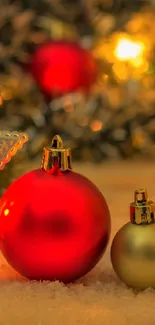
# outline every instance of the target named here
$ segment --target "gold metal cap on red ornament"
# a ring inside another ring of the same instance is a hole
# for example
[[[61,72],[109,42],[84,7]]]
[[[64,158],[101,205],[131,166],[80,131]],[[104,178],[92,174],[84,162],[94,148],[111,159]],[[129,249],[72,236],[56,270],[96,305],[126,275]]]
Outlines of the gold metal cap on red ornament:
[[[71,149],[69,148],[64,148],[63,142],[60,136],[59,135],[55,135],[52,140],[51,146],[48,146],[43,149],[42,169],[45,170],[49,170],[56,165],[58,166],[61,171],[65,171],[70,170],[72,169],[71,162]]]
[[[139,224],[149,224],[153,222],[155,222],[155,204],[154,202],[149,200],[148,198],[148,194],[146,189],[139,189],[135,191],[134,196],[134,202],[130,204],[130,219],[132,223]]]

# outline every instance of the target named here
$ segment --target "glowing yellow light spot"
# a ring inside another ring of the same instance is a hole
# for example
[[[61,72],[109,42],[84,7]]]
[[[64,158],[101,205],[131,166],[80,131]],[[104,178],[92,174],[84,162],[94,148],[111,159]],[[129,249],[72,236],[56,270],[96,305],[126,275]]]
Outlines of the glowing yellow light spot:
[[[117,46],[115,50],[115,56],[121,61],[127,61],[135,59],[143,55],[144,49],[145,47],[143,43],[139,42],[135,42],[129,39],[120,39],[118,42]]]
[[[4,212],[4,216],[8,216],[10,212],[10,210],[9,209],[5,209]]]
[[[96,132],[101,130],[103,126],[102,122],[98,120],[94,120],[91,124],[90,126],[93,132]]]
[[[116,62],[113,67],[113,71],[117,80],[119,81],[117,82],[122,82],[128,80],[129,77],[128,70],[124,64],[125,63]]]

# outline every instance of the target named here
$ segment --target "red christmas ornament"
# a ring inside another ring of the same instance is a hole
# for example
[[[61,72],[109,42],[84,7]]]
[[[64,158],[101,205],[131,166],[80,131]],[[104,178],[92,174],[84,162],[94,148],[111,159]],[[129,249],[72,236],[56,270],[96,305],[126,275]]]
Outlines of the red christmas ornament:
[[[45,147],[42,168],[30,172],[21,177],[12,184],[5,193],[1,200],[0,209],[0,226],[1,250],[5,258],[14,269],[27,278],[35,280],[58,280],[66,283],[71,282],[83,276],[93,268],[99,260],[104,252],[108,243],[111,225],[108,207],[104,198],[98,189],[86,178],[77,173],[71,171],[71,162],[70,149],[64,149],[62,143],[60,136],[54,136],[51,147]]]
[[[65,95],[65,94],[80,90],[88,91],[93,84],[96,80],[97,74],[97,69],[95,60],[92,55],[88,50],[82,48],[76,43],[71,42],[67,41],[51,41],[38,47],[36,51],[32,57],[29,67],[29,71],[33,76],[44,94],[50,98],[56,95]]]

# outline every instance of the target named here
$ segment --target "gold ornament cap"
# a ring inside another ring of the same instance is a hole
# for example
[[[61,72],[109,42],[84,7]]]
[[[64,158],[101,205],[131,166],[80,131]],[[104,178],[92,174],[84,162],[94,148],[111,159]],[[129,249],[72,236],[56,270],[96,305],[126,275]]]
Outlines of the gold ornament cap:
[[[43,149],[43,153],[42,166],[41,166],[43,170],[49,170],[53,168],[51,167],[58,166],[61,171],[65,171],[70,170],[72,169],[71,164],[71,149],[69,148],[64,148],[63,142],[60,136],[59,135],[55,135],[52,140],[51,146],[48,146]]]
[[[149,200],[148,198],[148,194],[146,189],[138,189],[140,190],[136,190],[134,194],[134,202],[130,204],[130,222],[138,225],[143,224],[147,224],[154,223],[155,221],[155,204],[154,202]]]

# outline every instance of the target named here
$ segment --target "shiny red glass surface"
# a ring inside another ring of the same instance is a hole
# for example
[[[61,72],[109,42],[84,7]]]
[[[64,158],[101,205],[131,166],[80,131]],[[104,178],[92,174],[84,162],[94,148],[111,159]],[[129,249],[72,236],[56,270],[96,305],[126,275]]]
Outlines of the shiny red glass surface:
[[[104,198],[98,189],[86,178],[74,172],[67,172],[61,173],[60,170],[53,168],[49,173],[40,169],[29,172],[14,182],[5,193],[0,202],[0,235],[1,249],[3,254],[6,259],[14,269],[24,276],[30,279],[41,280],[58,280],[66,283],[78,279],[92,269],[99,260],[104,252],[108,243],[111,225],[108,207]]]

